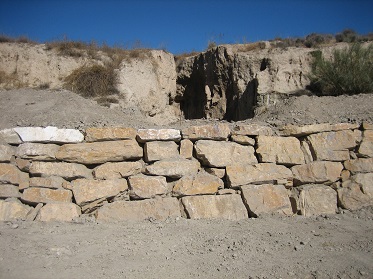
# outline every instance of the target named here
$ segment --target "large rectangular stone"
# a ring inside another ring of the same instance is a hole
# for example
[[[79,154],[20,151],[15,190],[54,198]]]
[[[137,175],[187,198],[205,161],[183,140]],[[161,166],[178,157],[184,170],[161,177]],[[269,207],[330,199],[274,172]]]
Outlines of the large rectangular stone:
[[[373,157],[373,130],[365,130],[363,133],[363,139],[359,147],[358,152],[360,156],[367,157]]]
[[[261,184],[277,182],[279,180],[292,181],[292,174],[291,170],[282,165],[278,165],[270,163],[259,163],[261,164],[247,165],[238,164],[227,166],[226,171],[228,183],[230,187],[235,187],[248,184]]]
[[[200,172],[194,175],[185,176],[178,180],[173,188],[173,195],[176,196],[198,195],[205,194],[213,194],[217,193],[219,188],[224,188],[224,182],[216,176],[204,172]]]
[[[0,143],[0,162],[10,162],[12,157],[15,153],[14,147],[11,146],[5,143],[3,144]]]
[[[91,128],[87,128],[85,132],[86,132],[85,140],[88,142],[103,141],[113,141],[117,140],[134,139],[136,138],[137,131],[133,128],[117,127],[109,127],[97,128],[93,127]]]
[[[49,203],[42,207],[39,212],[36,218],[37,221],[42,221],[46,222],[50,221],[65,222],[69,222],[80,216],[81,212],[81,211],[80,207],[73,203],[66,203],[62,204],[56,203]]]
[[[118,179],[127,177],[133,175],[135,175],[141,172],[143,165],[140,161],[137,161],[133,162],[108,162],[99,166],[94,169],[94,174],[95,178],[100,179]]]
[[[78,179],[73,181],[72,182],[72,189],[76,203],[79,205],[83,205],[101,198],[108,198],[113,197],[124,191],[128,190],[128,185],[125,179],[102,180],[82,179]]]
[[[153,141],[149,142],[146,142],[144,148],[145,161],[148,162],[156,161],[164,159],[175,158],[179,157],[178,145],[174,142],[172,141]]]
[[[236,164],[254,164],[258,162],[254,154],[255,150],[252,146],[245,146],[238,144],[234,142],[227,142],[207,140],[200,140],[195,143],[194,149],[195,148],[197,158],[201,161],[203,165],[213,167],[225,167],[229,165]]]
[[[333,132],[325,132],[311,135],[306,138],[310,144],[311,149],[315,156],[314,160],[323,161],[321,160],[330,161],[342,161],[350,159],[349,152],[350,149],[354,149],[361,140],[361,131],[355,130],[356,131],[346,130],[341,131]]]
[[[66,189],[70,188],[69,182],[65,180],[61,177],[55,176],[51,176],[49,177],[31,177],[29,181],[29,186],[32,187],[48,188],[53,189],[60,189],[64,188]]]
[[[264,184],[262,185],[247,185],[241,186],[242,195],[244,203],[248,209],[250,217],[256,217],[261,214],[276,213],[287,215],[292,215],[292,209],[289,197],[289,193],[283,185]]]
[[[273,131],[271,127],[267,126],[265,126],[253,123],[254,124],[240,124],[235,126],[232,131],[232,135],[237,135],[252,136],[256,136],[260,135],[269,136],[273,135]]]
[[[72,193],[70,190],[62,189],[53,189],[33,187],[31,188],[26,188],[22,194],[21,198],[24,202],[29,204],[48,203],[71,203],[72,201]]]
[[[257,147],[256,151],[259,157],[259,161],[263,163],[274,163],[288,165],[294,165],[301,164],[305,163],[304,155],[301,149],[300,143],[298,139],[294,137],[263,136],[257,136]]]
[[[197,140],[205,139],[210,140],[227,140],[230,134],[230,128],[228,124],[220,123],[212,125],[191,126],[182,130],[182,134],[184,139]]]
[[[139,129],[137,132],[137,139],[138,141],[143,143],[149,141],[180,141],[181,137],[180,130],[172,129]]]
[[[170,191],[165,177],[161,176],[148,176],[141,174],[138,175],[130,176],[128,180],[129,180],[130,192],[130,196],[135,199],[144,199],[153,198],[158,195],[165,195]]]
[[[168,198],[155,199],[151,199],[136,201],[116,201],[112,203],[105,205],[97,210],[95,214],[97,221],[104,221],[108,222],[113,221],[139,221],[147,219],[154,219],[163,221],[169,218],[176,218],[181,217],[180,209],[178,200],[175,198],[166,197]]]
[[[59,145],[53,144],[30,143],[28,141],[28,143],[24,143],[19,145],[16,150],[16,156],[23,159],[27,159],[43,161],[55,161],[56,159],[56,154],[60,147]]]
[[[194,159],[190,160],[181,158],[175,158],[171,159],[166,159],[158,161],[150,165],[146,166],[146,171],[148,174],[155,175],[165,176],[173,178],[181,178],[182,176],[196,174],[200,168],[200,163]]]
[[[343,123],[333,124],[327,123],[323,123],[321,124],[315,124],[302,126],[298,126],[290,124],[285,126],[281,128],[281,134],[287,136],[295,136],[297,137],[304,136],[312,134],[317,133],[332,131],[349,130],[358,129],[360,125],[361,124],[355,123]]]
[[[360,172],[364,173],[369,172],[373,172],[373,158],[356,158],[358,159],[354,159],[348,160],[344,162],[344,166],[345,168],[353,173]]]
[[[79,130],[71,129],[59,129],[56,127],[49,126],[44,128],[42,127],[17,127],[12,129],[19,135],[20,139],[24,142],[37,142],[50,143],[48,142],[55,143],[75,143],[84,141],[84,136]]]
[[[61,146],[59,150],[56,155],[57,159],[65,161],[86,164],[98,164],[107,162],[112,161],[122,161],[131,159],[137,159],[142,158],[143,154],[143,150],[138,144],[135,140],[122,140],[120,141],[109,141],[88,143],[68,144]]]
[[[327,214],[335,214],[337,210],[337,192],[330,187],[329,186],[313,184],[308,184],[294,189],[295,192],[299,192],[296,196],[296,201],[294,204],[297,208],[298,213],[305,216],[309,216]]]
[[[193,219],[217,219],[240,220],[248,218],[248,214],[240,195],[234,194],[230,195],[219,195],[187,196],[180,199],[185,209],[188,218]]]
[[[16,199],[11,199],[13,200],[0,200],[0,221],[8,221],[21,220],[25,220],[27,215],[30,211],[33,208],[29,206],[21,203],[20,201]]]
[[[59,176],[69,181],[74,179],[81,178],[92,178],[92,171],[85,166],[80,164],[73,163],[57,162],[40,162],[36,161],[31,164],[29,171],[31,175],[38,176]]]
[[[9,164],[4,163],[0,163],[0,182],[13,184],[15,185],[19,185],[19,189],[21,190],[27,188],[29,185],[29,177],[28,173],[23,172],[19,170],[16,166]]]
[[[301,165],[295,166],[291,168],[294,178],[294,184],[297,185],[313,183],[326,183],[330,184],[338,180],[341,176],[341,172],[343,168],[343,164],[339,162],[319,161],[315,161],[308,164]]]
[[[19,187],[11,184],[0,184],[0,198],[8,198],[12,197],[17,198],[21,196],[20,192],[19,191]]]

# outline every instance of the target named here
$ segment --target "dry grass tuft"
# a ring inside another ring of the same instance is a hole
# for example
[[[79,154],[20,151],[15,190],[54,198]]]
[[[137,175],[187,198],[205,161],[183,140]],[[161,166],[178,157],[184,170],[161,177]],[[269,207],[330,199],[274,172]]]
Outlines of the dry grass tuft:
[[[92,66],[83,66],[73,71],[70,75],[66,77],[65,82],[65,87],[70,90],[80,94],[84,97],[102,97],[110,95],[118,93],[115,87],[116,81],[116,76],[114,71],[114,67],[109,65],[108,66],[94,65]]]

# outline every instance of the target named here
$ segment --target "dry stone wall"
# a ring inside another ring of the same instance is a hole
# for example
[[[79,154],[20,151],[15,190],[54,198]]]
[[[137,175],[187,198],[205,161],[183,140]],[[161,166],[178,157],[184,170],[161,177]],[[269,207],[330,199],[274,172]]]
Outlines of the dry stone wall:
[[[89,216],[99,221],[132,221],[148,219],[188,218],[195,219],[218,218],[236,220],[272,213],[287,215],[299,214],[307,216],[337,213],[338,208],[353,210],[373,204],[373,125],[369,123],[316,124],[301,127],[289,125],[277,130],[256,124],[237,124],[218,123],[210,125],[194,126],[181,130],[174,129],[92,128],[83,131],[50,127],[19,127],[0,131],[0,220],[5,221],[14,219],[48,221],[73,221]]]

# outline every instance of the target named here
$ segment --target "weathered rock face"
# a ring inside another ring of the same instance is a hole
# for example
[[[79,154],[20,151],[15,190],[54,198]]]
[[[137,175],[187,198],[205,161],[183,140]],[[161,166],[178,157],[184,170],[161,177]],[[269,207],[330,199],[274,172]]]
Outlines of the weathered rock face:
[[[330,132],[325,132],[321,133],[313,134],[307,137],[311,147],[315,155],[315,160],[338,161],[342,161],[350,159],[349,153],[349,149],[355,148],[361,139],[361,131],[342,130],[344,131]]]
[[[36,220],[41,221],[50,221],[69,222],[76,218],[80,216],[81,212],[81,211],[80,207],[73,203],[67,203],[61,204],[53,203],[49,203],[42,207],[39,212],[36,218]]]
[[[240,196],[236,194],[230,195],[220,195],[216,196],[212,195],[195,196],[191,196],[183,197],[181,201],[185,209],[187,216],[192,219],[213,219],[215,218],[233,220],[239,220],[248,218],[248,214]]]
[[[205,194],[213,194],[217,193],[218,189],[224,187],[223,181],[216,176],[207,173],[201,172],[197,174],[189,176],[185,176],[178,180],[173,188],[173,195],[178,196],[196,195]]]
[[[154,117],[155,115],[166,114],[172,119],[168,120],[176,120],[177,114],[169,104],[176,96],[176,75],[174,58],[172,54],[159,50],[151,50],[144,54],[138,59],[132,59],[129,61],[124,61],[120,66],[118,73],[119,78],[117,87],[121,94],[125,99],[122,106],[127,107],[137,107],[146,115]]]
[[[119,162],[111,163],[113,162],[108,162],[99,166],[94,169],[94,174],[95,178],[100,179],[118,179],[126,177],[140,173],[142,169],[142,163],[138,161],[134,161],[136,162]]]
[[[343,165],[339,162],[316,161],[308,164],[301,165],[292,167],[292,171],[294,176],[294,184],[296,185],[314,183],[331,183],[336,181],[340,178],[342,169],[343,169]]]
[[[252,217],[256,217],[261,214],[266,213],[272,213],[274,212],[287,215],[293,214],[288,192],[283,185],[263,184],[265,185],[246,185],[239,187],[241,188],[243,200],[245,204],[249,211],[249,215]]]
[[[304,90],[309,83],[307,76],[311,71],[310,63],[312,59],[311,53],[316,49],[306,48],[288,48],[284,50],[280,48],[270,48],[247,50],[250,46],[244,45],[223,45],[211,49],[199,55],[185,59],[177,66],[178,80],[177,94],[181,100],[181,108],[187,118],[214,118],[232,120],[240,120],[252,117],[254,113],[254,107],[258,102],[261,106],[275,103],[277,99],[281,97],[281,93],[291,93]],[[321,51],[330,52],[331,47],[324,47]]]
[[[187,159],[191,159],[193,156],[193,142],[188,139],[185,139],[180,142],[180,156],[183,158]]]
[[[295,188],[295,191],[298,191],[298,196],[296,202],[294,203],[297,207],[297,211],[299,211],[301,215],[307,216],[327,214],[335,214],[337,209],[337,194],[335,190],[328,186],[322,185],[313,184],[310,184]]]
[[[128,190],[128,185],[126,179],[103,180],[81,179],[77,179],[72,182],[72,192],[73,190],[75,200],[78,205],[83,205],[90,202],[97,200],[101,198],[108,198],[113,197],[122,192]]]
[[[180,159],[167,159],[158,161],[152,164],[147,166],[146,170],[148,174],[155,175],[165,176],[173,178],[180,178],[186,175],[196,174],[201,166],[197,160],[191,160],[179,158]]]
[[[292,171],[284,166],[268,163],[259,163],[261,164],[247,165],[241,165],[237,164],[235,165],[227,166],[226,171],[228,183],[230,187],[235,187],[248,184],[262,184],[279,180],[292,180]]]
[[[287,136],[304,136],[316,133],[333,131],[348,130],[358,129],[360,124],[343,123],[331,124],[327,123],[323,123],[321,124],[316,124],[301,126],[296,126],[291,124],[284,126],[281,130],[281,134]]]
[[[164,195],[168,193],[169,189],[167,183],[166,178],[162,176],[148,176],[141,174],[129,177],[130,196],[135,199],[146,199],[153,198],[158,195]]]
[[[361,185],[355,181],[353,180],[348,180],[342,183],[342,187],[337,189],[339,205],[340,207],[351,210],[356,210],[369,205],[373,205],[373,198],[362,192]]]
[[[258,162],[254,154],[254,148],[250,146],[245,146],[232,142],[222,142],[207,140],[200,140],[195,143],[195,149],[197,158],[201,160],[204,165],[214,167],[225,167],[229,165],[236,164],[254,164]]]
[[[151,141],[153,142],[149,142],[145,143],[144,152],[145,161],[148,162],[156,161],[164,159],[167,159],[179,157],[178,145],[175,142],[171,141]]]
[[[19,219],[21,220],[25,220],[27,215],[30,211],[33,208],[29,206],[21,203],[19,200],[15,199],[13,200],[0,200],[0,221],[10,221]]]
[[[140,159],[143,155],[143,151],[136,141],[132,140],[122,140],[124,141],[97,142],[91,143],[69,144],[64,145],[60,148],[56,154],[57,159],[66,161],[71,162],[87,164],[93,164],[104,163],[110,161],[122,161],[128,159]]]
[[[160,199],[150,199],[138,201],[118,201],[105,205],[97,210],[95,214],[98,221],[139,221],[144,220],[149,218],[163,221],[169,218],[174,218],[181,217],[180,209],[178,200],[175,198],[164,198]]]
[[[49,176],[59,176],[69,181],[74,179],[81,178],[92,178],[92,171],[83,165],[74,163],[56,162],[39,162],[35,161],[37,162],[33,162],[30,168],[30,173],[34,175]]]
[[[287,165],[291,165],[302,164],[305,162],[304,155],[301,149],[300,143],[298,139],[294,137],[286,137],[264,136],[257,136],[257,146],[258,146],[256,151],[258,154],[260,162],[265,163],[274,163]]]

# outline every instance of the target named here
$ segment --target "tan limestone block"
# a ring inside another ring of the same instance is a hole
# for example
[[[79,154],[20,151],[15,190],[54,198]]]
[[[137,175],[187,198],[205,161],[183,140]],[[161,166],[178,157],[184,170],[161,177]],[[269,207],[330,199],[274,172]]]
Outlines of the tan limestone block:
[[[304,136],[316,133],[345,130],[351,130],[358,129],[360,125],[361,124],[355,123],[341,123],[335,124],[323,123],[321,124],[315,124],[302,126],[298,126],[290,124],[285,126],[281,128],[281,134],[287,136],[295,136],[297,137]]]
[[[135,140],[123,140],[119,141],[109,141],[88,143],[68,144],[62,145],[56,155],[57,159],[65,161],[86,164],[96,164],[105,163],[111,161],[122,161],[132,159],[137,159],[142,158],[143,154],[143,150],[138,144]]]
[[[193,141],[196,140],[206,139],[211,140],[227,140],[231,132],[230,129],[229,125],[224,123],[218,123],[216,124],[209,125],[193,126],[189,127],[182,130],[182,134],[184,139],[189,139]]]
[[[166,198],[153,199],[149,199],[137,201],[116,201],[103,206],[96,211],[95,214],[97,221],[111,222],[116,221],[139,221],[147,219],[154,219],[158,220],[163,221],[169,218],[176,218],[181,217],[181,214],[178,200],[175,198],[166,197]]]
[[[243,201],[247,208],[251,217],[256,217],[264,213],[278,213],[286,215],[292,215],[292,209],[289,197],[289,193],[283,185],[264,184],[262,185],[245,185],[240,187],[242,193]]]
[[[225,176],[226,172],[225,168],[205,168],[206,172],[215,176],[221,179]]]
[[[42,207],[39,212],[36,218],[37,221],[50,222],[48,221],[68,222],[72,221],[76,218],[80,216],[81,212],[81,211],[80,207],[73,203],[66,203],[62,204],[54,203],[49,203]]]
[[[330,184],[338,180],[341,176],[341,172],[343,168],[343,164],[339,162],[319,161],[315,161],[308,164],[301,165],[295,166],[291,168],[294,178],[294,184],[297,185],[313,183],[326,183]]]
[[[373,172],[373,158],[356,158],[358,159],[353,159],[345,161],[344,164],[345,168],[353,173],[360,172],[366,173],[367,172]]]
[[[73,181],[72,182],[72,189],[76,203],[79,205],[83,205],[86,203],[94,201],[101,198],[108,198],[113,197],[124,191],[128,190],[128,185],[125,179],[102,180],[82,179],[78,179]]]
[[[2,163],[0,163],[0,182],[13,184],[15,185],[19,185],[19,189],[21,190],[27,188],[29,184],[29,177],[28,173],[22,172],[15,166],[10,164]]]
[[[21,203],[20,201],[16,199],[11,199],[13,200],[0,200],[0,221],[25,220],[27,215],[32,208],[32,207],[29,206]]]
[[[260,135],[269,136],[273,135],[273,131],[271,127],[261,125],[257,124],[253,123],[255,124],[240,124],[235,126],[232,131],[232,135],[239,135],[252,136],[256,136]]]
[[[288,137],[266,136],[257,136],[257,147],[256,151],[259,157],[259,161],[263,163],[274,163],[288,165],[292,165],[301,164],[305,163],[304,155],[301,149],[300,143],[298,139],[294,137]]]
[[[148,176],[141,174],[137,174],[139,175],[129,176],[130,195],[132,198],[139,199],[146,199],[155,197],[157,195],[164,195],[168,193],[169,189],[167,183],[166,178],[162,176]]]
[[[172,129],[141,129],[137,130],[137,139],[138,141],[143,143],[149,141],[175,141],[177,142],[181,140],[181,137],[180,130]]]
[[[236,142],[240,144],[245,145],[255,146],[255,139],[252,138],[248,136],[242,135],[232,135],[231,137],[232,141]]]
[[[274,181],[281,180],[286,180],[291,181],[293,176],[291,170],[282,165],[278,165],[270,163],[259,163],[261,164],[247,165],[238,164],[227,166],[226,170],[228,183],[230,187],[235,187],[248,184],[261,184],[270,183]]]
[[[12,157],[15,153],[15,148],[7,144],[1,144],[0,142],[0,162],[6,163],[10,162]]]
[[[165,176],[173,178],[180,178],[186,175],[196,174],[200,168],[200,163],[194,159],[190,160],[181,158],[175,158],[171,159],[166,159],[158,161],[150,165],[146,166],[146,173],[153,175]]]
[[[52,176],[48,177],[31,177],[29,182],[29,186],[32,187],[48,188],[53,189],[61,189],[63,188],[68,189],[69,187],[69,182],[60,177],[56,176]]]
[[[133,175],[135,175],[141,172],[143,165],[141,162],[137,161],[133,162],[108,162],[97,167],[93,171],[95,178],[100,179],[118,179],[127,177]]]
[[[91,127],[92,128],[87,128],[85,132],[86,133],[85,138],[86,142],[105,141],[114,141],[118,140],[135,139],[137,134],[137,133],[136,129],[132,128],[120,127],[105,127],[101,128]]]
[[[191,159],[193,156],[193,148],[194,146],[192,141],[188,139],[182,139],[180,143],[180,156],[186,159]]]
[[[178,145],[175,142],[171,141],[153,141],[149,142],[146,142],[144,148],[145,161],[147,162],[158,161],[164,159],[175,158],[179,157]]]
[[[195,148],[197,159],[201,160],[202,164],[206,166],[222,168],[233,164],[253,164],[258,163],[254,153],[255,151],[253,147],[249,146],[245,146],[238,144],[234,142],[227,142],[207,140],[200,140],[195,143],[194,149]]]
[[[19,187],[11,184],[0,184],[0,198],[10,198],[14,197],[15,198],[19,198],[21,195],[19,191]]]
[[[196,173],[198,174],[183,177],[175,183],[175,185],[173,188],[173,195],[176,196],[201,195],[202,194],[213,194],[217,193],[218,189],[224,187],[224,182],[216,176],[202,172]]]
[[[27,142],[19,145],[16,150],[16,156],[23,159],[26,159],[42,161],[55,161],[56,159],[56,154],[60,147],[60,146],[55,144],[51,144],[31,143]]]
[[[373,130],[365,130],[363,133],[363,139],[359,147],[358,152],[361,156],[366,157],[373,157]]]
[[[62,189],[51,189],[45,188],[31,187],[33,188],[29,188],[25,189],[21,197],[22,200],[26,203],[34,204],[41,203],[54,203],[52,202],[61,203],[68,203],[72,201],[72,193],[70,190]]]
[[[34,161],[30,167],[30,174],[37,176],[59,176],[67,180],[71,180],[79,178],[92,178],[92,171],[85,166],[80,164],[73,163],[57,162],[42,162]]]
[[[191,196],[187,196],[180,199],[185,209],[188,218],[193,219],[217,219],[240,220],[248,218],[248,214],[240,195],[233,194],[231,195],[213,195]]]

